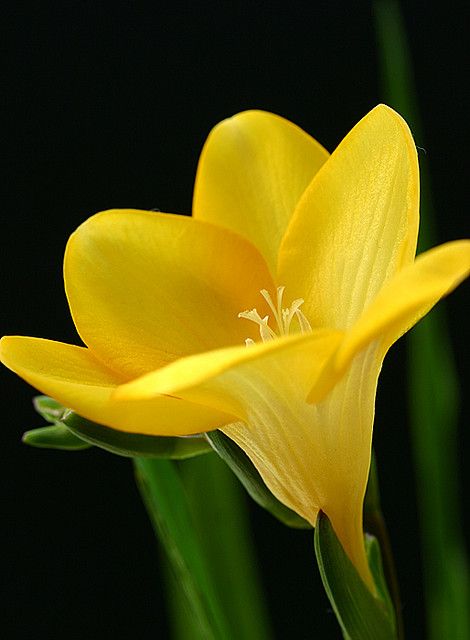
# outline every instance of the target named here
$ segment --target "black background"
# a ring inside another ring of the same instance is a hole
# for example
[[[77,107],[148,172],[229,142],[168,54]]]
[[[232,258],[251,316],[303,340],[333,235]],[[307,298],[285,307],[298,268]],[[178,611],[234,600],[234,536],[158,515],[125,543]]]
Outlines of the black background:
[[[77,342],[63,292],[61,262],[67,237],[90,213],[113,207],[155,208],[184,214],[190,211],[193,178],[200,147],[213,124],[236,112],[253,106],[282,114],[303,127],[332,150],[354,123],[381,100],[371,7],[370,3],[326,2],[284,3],[78,2],[13,3],[3,9],[8,77],[2,91],[7,107],[3,139],[5,193],[2,214],[2,332]],[[31,409],[32,389],[2,370],[2,486],[6,492],[1,512],[7,537],[2,574],[8,591],[5,625],[11,623],[7,638],[168,638],[158,554],[126,460],[93,450],[78,454],[33,450],[20,443],[21,432],[42,423]],[[464,67],[467,39],[464,3],[412,2],[403,5],[416,69],[416,79],[426,136],[416,143],[426,149],[432,174],[440,241],[465,237],[468,206],[468,105]],[[382,376],[377,405],[376,443],[382,479],[383,500],[397,558],[409,638],[422,638],[424,619],[417,519],[407,425],[404,368],[404,341],[390,352]],[[322,591],[315,564],[311,534],[288,531],[251,504],[254,534],[277,638],[340,638],[340,633]],[[468,379],[468,364],[464,356],[464,288],[459,289],[449,301],[451,331],[460,375]],[[465,462],[470,452],[468,433],[461,431],[460,456]]]

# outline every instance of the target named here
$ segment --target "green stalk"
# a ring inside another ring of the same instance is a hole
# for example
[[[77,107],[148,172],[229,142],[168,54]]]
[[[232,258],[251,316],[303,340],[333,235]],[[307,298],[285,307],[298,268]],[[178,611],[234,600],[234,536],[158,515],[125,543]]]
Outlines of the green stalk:
[[[166,553],[170,577],[168,581],[173,633],[175,640],[236,640],[243,638],[248,640],[269,639],[267,619],[258,585],[253,552],[251,548],[241,490],[232,474],[214,454],[208,454],[196,459],[180,463],[178,468],[173,461],[144,458],[134,459],[137,483],[158,537]]]
[[[188,498],[188,502],[194,518],[204,551],[209,563],[214,582],[217,586],[221,602],[233,632],[233,637],[245,640],[269,640],[271,634],[252,541],[247,506],[247,494],[237,478],[222,459],[215,453],[195,458],[179,463],[179,467]]]
[[[414,329],[409,338],[409,402],[420,513],[429,637],[433,640],[470,638],[470,574],[462,530],[456,470],[458,466],[457,445],[457,423],[459,396],[458,381],[442,304],[440,309],[433,312]],[[401,113],[410,124],[418,144],[422,144],[423,139],[413,78],[411,59],[403,21],[398,2],[391,0],[379,0],[374,3],[376,26],[384,95],[387,102]],[[425,157],[421,157],[421,223],[419,252],[435,244],[434,219],[429,176]]]

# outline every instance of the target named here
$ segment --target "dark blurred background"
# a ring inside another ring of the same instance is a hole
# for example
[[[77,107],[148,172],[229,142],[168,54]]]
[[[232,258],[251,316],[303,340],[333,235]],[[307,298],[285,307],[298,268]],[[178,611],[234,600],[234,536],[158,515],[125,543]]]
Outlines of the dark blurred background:
[[[3,44],[7,75],[2,87],[7,109],[3,130],[3,172],[1,333],[39,336],[70,342],[77,341],[63,291],[61,264],[67,236],[91,213],[113,207],[155,208],[176,213],[190,213],[193,180],[199,151],[212,125],[240,110],[255,107],[276,112],[298,123],[331,150],[358,120],[381,100],[372,9],[370,2],[190,2],[75,1],[65,2],[19,2],[3,7]],[[22,431],[42,424],[30,406],[34,390],[2,369],[3,457],[3,520],[8,542],[3,546],[3,576],[9,594],[4,625],[11,624],[7,638],[167,638],[164,589],[154,537],[134,485],[130,462],[95,449],[76,454],[36,450],[20,443]],[[436,3],[408,1],[403,6],[412,51],[425,135],[416,143],[427,151],[436,206],[439,242],[468,234],[468,100],[464,67],[468,38],[463,2]],[[417,513],[406,410],[405,349],[403,341],[392,349],[384,367],[378,396],[375,440],[380,469],[384,507],[396,553],[408,638],[422,638],[424,619]],[[277,638],[340,638],[340,633],[321,586],[316,567],[311,533],[289,531],[251,503],[250,510],[259,560]],[[448,300],[451,333],[460,377],[468,380],[469,366],[464,354],[465,292],[463,287]],[[462,418],[460,449],[464,465],[470,453],[470,439]],[[463,487],[468,489],[469,472],[464,469]],[[468,398],[463,398],[462,414],[468,410]]]

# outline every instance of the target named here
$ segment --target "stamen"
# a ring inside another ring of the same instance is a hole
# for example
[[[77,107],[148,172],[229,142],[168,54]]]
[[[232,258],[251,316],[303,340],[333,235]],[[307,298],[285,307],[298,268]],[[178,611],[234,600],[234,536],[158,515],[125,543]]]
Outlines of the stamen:
[[[301,333],[309,332],[312,330],[309,322],[305,316],[300,310],[300,306],[305,302],[302,298],[295,299],[290,306],[284,309],[282,307],[282,302],[285,286],[279,286],[276,292],[276,307],[268,291],[264,289],[260,291],[272,312],[275,321],[277,325],[277,333],[268,324],[269,316],[261,317],[256,309],[248,310],[238,314],[238,318],[244,318],[256,323],[259,326],[260,336],[263,342],[270,341],[281,335],[288,335],[290,331],[292,321],[295,315],[297,319]],[[247,346],[251,346],[254,342],[250,337],[245,340]]]
[[[278,287],[277,292],[277,308],[275,308],[270,295],[268,291],[264,289],[260,291],[261,294],[264,298],[272,311],[277,324],[280,329],[282,326],[282,311],[281,307],[282,303],[282,298],[284,287]]]
[[[238,315],[239,318],[244,318],[252,321],[259,325],[260,335],[264,343],[277,337],[274,331],[268,326],[268,322],[269,316],[262,318],[260,316],[256,309],[252,309],[254,310],[241,312]]]
[[[301,331],[304,334],[312,331],[312,328],[308,320],[301,310],[297,308],[296,312],[295,312],[300,325]]]
[[[289,333],[290,324],[295,314],[296,315],[299,308],[305,301],[301,298],[294,300],[289,308],[285,310],[285,319],[284,317],[285,333]]]

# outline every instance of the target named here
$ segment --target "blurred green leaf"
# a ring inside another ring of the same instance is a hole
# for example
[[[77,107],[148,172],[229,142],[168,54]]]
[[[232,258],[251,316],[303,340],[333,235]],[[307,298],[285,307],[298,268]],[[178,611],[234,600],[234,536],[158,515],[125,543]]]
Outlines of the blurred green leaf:
[[[269,512],[284,524],[290,527],[303,529],[311,528],[309,523],[296,513],[280,502],[269,490],[251,461],[238,445],[220,431],[213,431],[206,434],[208,440],[216,452],[227,464],[232,471],[238,478],[249,494],[258,504]]]
[[[208,640],[237,640],[237,636],[232,633],[226,618],[221,600],[221,595],[215,587],[203,548],[199,539],[193,517],[188,506],[186,494],[174,462],[147,458],[136,458],[134,462],[137,482],[141,495],[157,534],[167,553],[176,581],[185,594],[192,613],[192,623],[196,625],[193,637],[201,637]],[[188,630],[189,639],[193,630]]]
[[[396,640],[395,622],[391,614],[392,610],[388,594],[384,600],[374,596],[363,582],[338,540],[329,520],[326,515],[320,512],[315,529],[315,551],[323,584],[341,627],[345,640]],[[369,554],[373,562],[371,568],[375,579],[378,579],[377,591],[381,596],[386,588],[380,561],[376,555],[380,553],[378,544],[375,545],[368,539]]]
[[[260,585],[260,577],[257,570],[258,565],[252,543],[247,508],[248,497],[236,476],[222,459],[214,452],[210,455],[185,461],[178,464],[179,471],[185,488],[189,506],[206,556],[211,574],[232,631],[232,636],[246,640],[267,640],[270,636],[268,618]]]
[[[432,640],[470,638],[470,568],[463,534],[458,481],[458,453],[457,422],[459,399],[459,384],[446,321],[444,304],[440,303],[409,335],[409,402],[421,524],[423,563],[429,635]],[[400,5],[396,0],[376,0],[374,8],[383,93],[386,101],[407,119],[418,145],[424,146],[424,141],[413,74],[413,64]],[[421,215],[419,251],[423,251],[436,243],[435,220],[427,158],[421,154],[420,161],[421,187]]]

